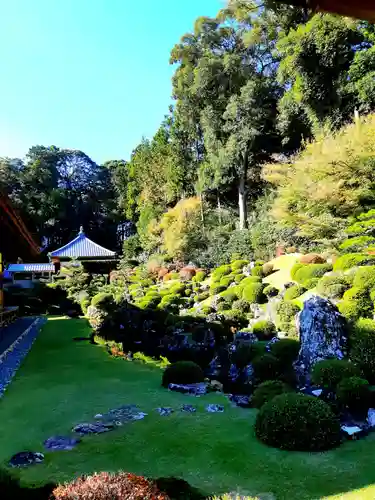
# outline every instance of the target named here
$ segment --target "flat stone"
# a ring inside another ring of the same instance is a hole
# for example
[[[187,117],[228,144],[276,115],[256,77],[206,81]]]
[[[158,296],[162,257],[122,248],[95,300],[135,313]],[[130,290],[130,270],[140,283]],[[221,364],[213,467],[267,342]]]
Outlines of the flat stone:
[[[72,430],[77,433],[81,435],[94,434],[99,434],[110,431],[114,428],[114,424],[108,423],[94,422],[96,423],[82,423],[75,426]]]
[[[191,405],[189,405],[185,404],[181,406],[181,411],[189,413],[195,413],[197,408]]]
[[[220,413],[224,412],[224,406],[216,404],[209,404],[208,406],[207,404],[206,410],[211,413]]]
[[[140,411],[136,405],[131,404],[129,405],[124,405],[118,408],[113,409],[108,412],[104,414],[98,414],[94,417],[101,421],[105,424],[110,424],[120,426],[126,423],[134,421],[143,419],[148,414]]]
[[[373,427],[375,427],[375,410],[374,408],[370,408],[368,411],[367,420],[368,425],[372,428]]]
[[[188,394],[196,396],[202,395],[206,394],[207,390],[207,384],[205,383],[187,384],[175,384],[171,383],[167,386],[169,390],[179,392],[184,394]]]
[[[167,416],[171,415],[174,411],[173,408],[169,407],[161,407],[156,409],[156,411],[162,416]]]
[[[73,449],[80,441],[80,439],[73,438],[68,436],[53,436],[44,441],[44,447],[49,450],[54,451],[66,450],[69,451]]]
[[[43,462],[44,458],[43,454],[39,452],[34,452],[26,451],[24,452],[20,452],[12,456],[8,464],[12,467],[27,467],[39,463]]]
[[[249,408],[250,406],[251,397],[246,395],[237,395],[229,394],[228,396],[230,401],[236,405],[237,406],[244,408]]]

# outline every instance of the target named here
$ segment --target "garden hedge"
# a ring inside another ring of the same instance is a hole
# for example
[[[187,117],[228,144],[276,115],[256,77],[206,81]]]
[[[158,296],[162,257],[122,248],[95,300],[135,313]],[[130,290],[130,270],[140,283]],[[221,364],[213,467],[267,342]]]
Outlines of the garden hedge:
[[[271,400],[275,397],[279,395],[287,392],[291,392],[291,390],[286,384],[281,381],[277,380],[269,380],[260,384],[255,390],[253,394],[252,401],[252,406],[259,409],[266,403]]]
[[[255,431],[258,438],[267,445],[282,449],[294,451],[316,451],[327,450],[336,446],[340,443],[341,438],[339,421],[328,404],[318,398],[301,394],[287,393],[275,397],[270,401],[264,404],[259,411],[256,418]]]
[[[162,377],[162,386],[167,388],[170,383],[182,384],[186,384],[199,383],[204,381],[204,375],[203,371],[200,366],[195,363],[191,361],[179,361],[168,366],[165,370]]]
[[[338,384],[345,378],[361,375],[361,370],[353,363],[346,360],[332,359],[329,359],[320,361],[314,365],[311,375],[313,384],[331,390],[335,390]]]
[[[260,320],[253,324],[253,333],[257,336],[259,340],[269,340],[275,336],[276,334],[276,328],[274,324],[270,321],[266,320]]]
[[[284,296],[284,300],[289,301],[287,300],[292,300],[302,295],[306,290],[306,288],[302,286],[297,284],[290,287],[285,291]]]
[[[338,400],[341,404],[349,409],[352,413],[362,415],[366,414],[371,402],[371,393],[368,381],[362,378],[355,376],[351,377],[345,378],[337,385],[337,390],[336,395]]]
[[[263,291],[264,286],[260,283],[254,283],[244,287],[242,293],[242,298],[248,302],[251,303],[260,303],[264,302],[265,298]]]

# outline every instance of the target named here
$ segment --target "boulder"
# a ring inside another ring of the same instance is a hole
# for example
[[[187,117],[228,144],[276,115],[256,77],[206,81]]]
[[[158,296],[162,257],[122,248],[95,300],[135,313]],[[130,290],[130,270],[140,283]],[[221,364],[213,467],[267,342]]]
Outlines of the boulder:
[[[12,456],[8,464],[12,467],[25,467],[39,463],[42,463],[44,459],[44,455],[40,452],[36,452],[24,451],[25,452],[20,452]]]
[[[297,330],[300,338],[301,346],[298,358],[295,364],[296,371],[301,383],[308,381],[311,368],[319,361],[330,358],[341,359],[345,357],[347,350],[347,324],[346,320],[339,312],[336,306],[329,301],[318,296],[313,296],[304,303],[304,307],[297,319]]]

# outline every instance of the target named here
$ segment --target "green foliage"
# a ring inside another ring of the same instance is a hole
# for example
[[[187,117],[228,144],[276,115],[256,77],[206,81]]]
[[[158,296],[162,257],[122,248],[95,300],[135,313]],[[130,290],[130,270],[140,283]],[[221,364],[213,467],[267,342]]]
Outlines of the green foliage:
[[[375,256],[357,253],[351,254],[346,254],[339,257],[334,264],[333,270],[336,272],[339,271],[345,271],[350,269],[353,267],[375,263]]]
[[[207,291],[200,293],[197,297],[197,301],[201,302],[202,301],[207,299],[210,295],[211,294]]]
[[[354,321],[360,317],[366,317],[370,315],[372,311],[372,304],[367,290],[362,288],[352,287],[345,292],[343,296],[343,301],[338,304],[339,311],[350,321]]]
[[[259,383],[269,380],[274,380],[279,379],[282,372],[282,367],[280,361],[276,357],[268,353],[262,355],[255,358],[252,363],[254,371],[255,380]]]
[[[259,409],[266,403],[270,401],[275,397],[281,394],[292,391],[285,383],[277,380],[269,380],[260,384],[255,390],[253,394],[252,401],[252,406]]]
[[[231,263],[231,267],[232,271],[242,271],[243,267],[249,264],[249,261],[247,260],[241,259],[243,260],[236,260]]]
[[[340,423],[329,405],[320,399],[302,394],[286,393],[275,397],[262,406],[256,418],[255,429],[256,436],[267,445],[291,451],[315,451],[326,450],[337,446],[340,442]]]
[[[288,301],[291,300],[292,300],[302,295],[306,290],[306,288],[300,285],[296,285],[289,287],[285,292],[284,296],[284,300]]]
[[[215,281],[219,281],[225,276],[230,274],[231,272],[231,266],[229,265],[222,265],[214,270],[212,274],[212,280]]]
[[[345,378],[338,383],[337,388],[336,395],[339,402],[346,407],[353,413],[362,413],[367,411],[369,407],[371,394],[368,381],[357,376],[354,376]]]
[[[189,361],[181,361],[168,365],[163,374],[162,381],[162,386],[167,388],[170,383],[183,384],[187,384],[203,382],[204,378],[204,374],[200,366],[193,362]]]
[[[163,296],[158,306],[159,309],[176,309],[177,307],[181,302],[181,298],[180,294],[176,293],[170,293],[164,296]]]
[[[350,342],[351,346],[350,355],[351,360],[360,367],[368,381],[373,384],[375,383],[375,320],[360,318],[353,326],[353,331],[350,338]]]
[[[112,294],[103,292],[100,292],[93,297],[91,301],[91,306],[93,306],[101,309],[105,309],[113,303],[113,298]]]
[[[279,324],[278,325],[279,329],[286,332],[290,334],[295,334],[295,318],[296,314],[300,311],[299,307],[295,304],[291,302],[286,301],[282,300],[277,307],[277,312]]]
[[[295,273],[294,278],[298,283],[303,284],[309,279],[322,277],[326,273],[332,270],[332,266],[329,264],[307,264],[309,265],[304,265]]]
[[[257,336],[259,340],[269,340],[276,335],[276,328],[274,324],[270,321],[266,320],[261,320],[253,324],[253,333]]]
[[[260,283],[254,283],[248,285],[243,288],[242,297],[245,300],[250,303],[260,303],[264,302],[265,298],[263,291],[264,286]]]
[[[310,290],[314,289],[317,285],[319,281],[319,278],[310,278],[312,279],[308,279],[305,281],[303,286],[308,290]]]
[[[261,277],[259,278],[263,277],[264,273],[263,272],[263,266],[261,265],[256,265],[251,271],[252,276]]]
[[[232,310],[223,310],[222,313],[224,317],[226,322],[229,326],[233,326],[237,328],[241,328],[248,324],[248,321],[246,316],[242,311],[234,309],[230,309]]]
[[[123,244],[123,259],[128,260],[135,259],[140,252],[141,250],[141,244],[140,240],[139,235],[135,234],[137,235],[132,235],[130,236],[126,239],[125,240]]]
[[[301,264],[303,263],[297,262],[292,266],[290,273],[293,280],[296,280],[296,275],[299,270],[305,265]]]
[[[375,237],[369,236],[357,236],[359,237],[350,238],[346,240],[341,244],[339,248],[344,252],[350,253],[353,252],[360,252],[366,249],[371,245],[375,245]]]
[[[330,359],[320,361],[314,365],[311,375],[313,383],[321,387],[331,390],[335,390],[338,385],[344,378],[360,376],[362,371],[354,364],[346,360]]]
[[[272,344],[270,353],[282,362],[285,366],[290,365],[297,359],[300,348],[300,342],[294,339],[280,339],[279,341]]]
[[[249,312],[250,308],[250,303],[247,301],[243,299],[237,299],[239,300],[235,300],[232,304],[233,309],[235,309],[241,311],[241,313],[245,313]]]
[[[337,273],[322,277],[319,281],[317,285],[317,292],[321,295],[328,298],[338,298],[342,297],[345,291],[350,288],[351,283],[347,275],[338,273]]]
[[[87,298],[83,298],[80,302],[80,304],[83,314],[86,315],[88,307],[90,306],[90,299]]]
[[[375,266],[369,266],[365,267],[360,267],[355,274],[353,283],[353,287],[356,287],[363,290],[369,290],[375,287]]]
[[[232,283],[234,282],[234,277],[231,277],[229,274],[228,276],[224,276],[220,281],[220,285],[227,287]]]
[[[210,295],[214,295],[219,294],[219,293],[225,291],[227,287],[220,284],[214,283],[210,286]]]
[[[206,272],[204,271],[198,271],[194,277],[192,279],[193,282],[196,283],[201,283],[206,277]]]
[[[273,286],[272,285],[268,285],[264,288],[263,293],[268,297],[274,297],[278,295],[279,294],[279,290]]]

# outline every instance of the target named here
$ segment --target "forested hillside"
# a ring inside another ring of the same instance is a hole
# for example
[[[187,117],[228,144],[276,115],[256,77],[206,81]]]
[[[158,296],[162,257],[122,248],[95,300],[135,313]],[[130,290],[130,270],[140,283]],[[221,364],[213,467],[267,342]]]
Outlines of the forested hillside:
[[[98,166],[84,152],[41,146],[32,147],[25,160],[4,158],[0,161],[0,182],[39,238],[51,247],[68,241],[82,224],[93,238],[115,249],[117,224],[126,220],[134,223],[137,233],[125,242],[125,258],[145,260],[154,253],[162,254],[168,259],[192,261],[201,266],[211,266],[228,262],[232,256],[263,258],[272,257],[277,246],[295,246],[303,252],[340,244],[341,231],[346,219],[373,207],[373,141],[375,126],[373,117],[366,118],[375,108],[375,32],[373,24],[328,14],[315,14],[305,9],[279,5],[272,1],[231,0],[214,18],[198,18],[190,33],[183,34],[171,51],[170,62],[175,69],[172,81],[173,103],[153,138],[141,140],[128,161],[115,159]]]

